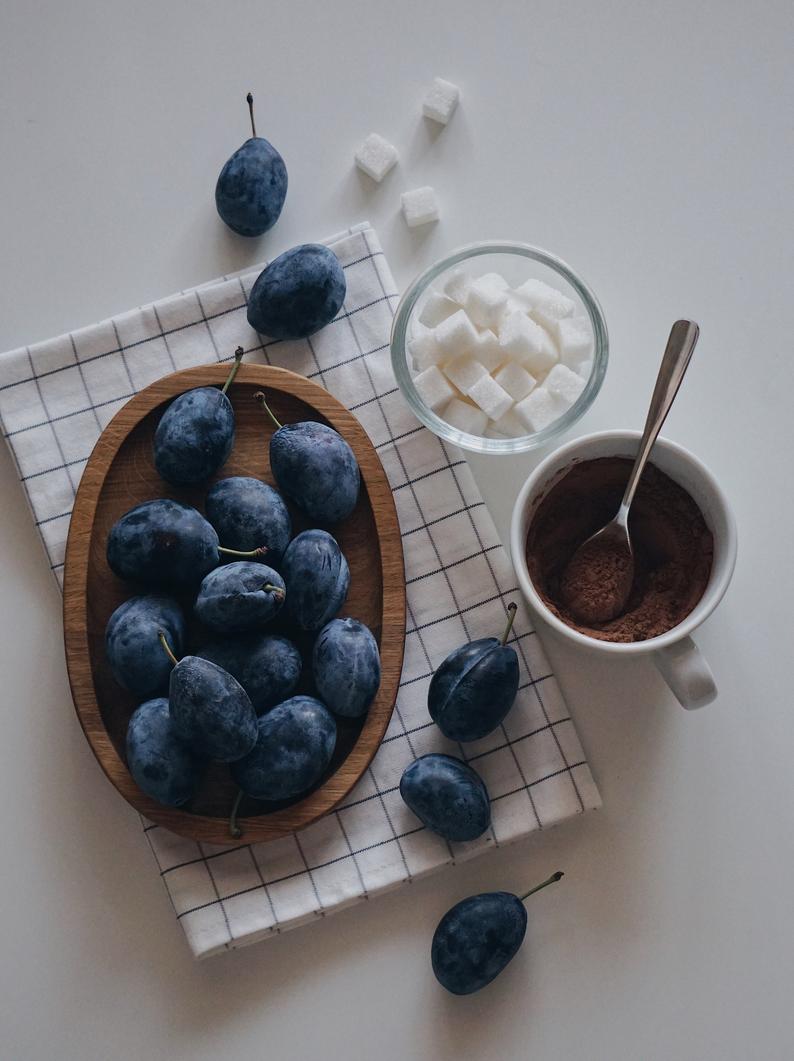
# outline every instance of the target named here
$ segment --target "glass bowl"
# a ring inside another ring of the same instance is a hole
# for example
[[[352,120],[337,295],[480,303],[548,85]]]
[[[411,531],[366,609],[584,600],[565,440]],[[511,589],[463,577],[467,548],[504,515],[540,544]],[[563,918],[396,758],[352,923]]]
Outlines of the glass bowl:
[[[474,243],[460,248],[427,269],[409,285],[398,304],[391,331],[391,358],[395,378],[410,408],[420,421],[438,436],[465,450],[487,454],[515,454],[544,446],[571,428],[591,406],[602,385],[608,363],[608,333],[602,309],[590,288],[566,263],[548,252],[530,245],[511,241]],[[589,318],[593,335],[592,367],[585,388],[574,404],[543,430],[523,436],[503,439],[478,436],[460,430],[448,423],[424,403],[413,383],[413,373],[409,363],[408,345],[414,321],[420,312],[424,297],[430,288],[441,290],[448,273],[461,266],[474,274],[472,266],[476,259],[476,275],[488,272],[498,272],[513,287],[530,278],[543,280],[573,299],[577,307],[576,314]]]

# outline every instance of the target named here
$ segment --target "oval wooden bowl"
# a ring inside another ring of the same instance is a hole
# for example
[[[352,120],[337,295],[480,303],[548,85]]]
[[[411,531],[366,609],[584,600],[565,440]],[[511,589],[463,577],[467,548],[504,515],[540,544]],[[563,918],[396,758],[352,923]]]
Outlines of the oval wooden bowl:
[[[106,543],[110,527],[126,510],[145,500],[168,495],[202,509],[208,484],[187,488],[174,488],[159,478],[152,462],[152,436],[166,403],[191,387],[223,384],[230,366],[212,365],[181,371],[152,384],[128,402],[105,428],[86,466],[75,501],[66,551],[64,591],[64,624],[67,667],[77,715],[97,760],[114,786],[142,815],[187,838],[221,844],[233,842],[227,819],[237,791],[226,767],[214,763],[189,808],[168,808],[147,797],[134,782],[125,763],[125,734],[136,701],[113,680],[104,652],[104,630],[110,614],[124,600],[141,590],[117,578],[107,566]],[[351,570],[350,592],[341,613],[363,620],[372,630],[380,646],[383,676],[377,697],[364,720],[339,720],[335,755],[321,784],[306,796],[285,806],[244,800],[239,812],[244,843],[273,839],[306,827],[328,812],[347,795],[366,770],[381,741],[393,711],[401,672],[405,635],[405,584],[401,538],[393,497],[379,457],[359,421],[322,387],[281,368],[243,364],[229,393],[236,415],[236,439],[232,454],[216,478],[239,474],[256,476],[272,482],[267,451],[272,425],[252,395],[266,389],[270,406],[281,423],[316,419],[332,425],[350,443],[361,468],[362,490],[355,510],[347,521],[334,529]],[[290,505],[295,533],[311,525]]]

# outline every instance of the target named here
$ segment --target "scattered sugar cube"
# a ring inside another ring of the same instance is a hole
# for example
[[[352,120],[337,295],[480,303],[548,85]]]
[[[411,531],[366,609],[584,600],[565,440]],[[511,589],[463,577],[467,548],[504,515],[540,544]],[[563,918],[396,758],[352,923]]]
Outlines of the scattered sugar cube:
[[[371,133],[366,138],[355,153],[355,161],[358,167],[375,181],[380,182],[398,160],[398,154],[396,148],[377,133]]]
[[[481,377],[487,375],[486,369],[480,362],[469,356],[462,356],[444,365],[443,371],[447,378],[464,394],[468,394]]]
[[[497,420],[493,422],[493,429],[504,437],[524,437],[527,433],[527,428],[518,415],[517,417],[514,407]]]
[[[476,344],[478,333],[464,310],[460,309],[439,324],[435,330],[435,338],[442,351],[449,357],[459,357],[470,352]]]
[[[439,211],[436,196],[433,188],[429,186],[422,186],[402,193],[401,198],[402,209],[406,223],[411,228],[439,220]]]
[[[472,348],[471,353],[489,372],[493,372],[504,360],[504,355],[500,347],[498,338],[489,328],[478,333],[476,342]]]
[[[495,272],[490,272],[481,275],[478,279],[482,284],[489,284],[501,290],[508,291],[509,289],[509,285],[507,281],[502,275]]]
[[[583,391],[586,385],[586,380],[581,377],[565,365],[558,362],[549,372],[543,384],[546,389],[568,407],[574,404]]]
[[[413,359],[414,366],[419,372],[423,371],[432,365],[440,364],[443,359],[443,355],[435,339],[434,333],[430,328],[409,341],[408,349]]]
[[[446,125],[451,117],[459,101],[460,91],[458,87],[452,83],[436,76],[424,99],[422,109],[424,115],[441,124]]]
[[[507,362],[495,375],[495,380],[510,396],[514,402],[519,402],[524,398],[535,388],[537,381],[523,366],[515,362]]]
[[[555,332],[560,353],[560,358],[567,366],[576,370],[581,363],[591,357],[593,349],[593,337],[589,319],[582,317],[570,317],[556,321]]]
[[[530,432],[539,432],[557,419],[565,410],[565,406],[543,386],[532,391],[528,396],[514,406],[514,411],[516,415]]]
[[[536,377],[550,368],[558,359],[554,344],[547,332],[539,325],[523,313],[515,311],[504,320],[500,332],[500,345],[505,357],[523,363]]]
[[[515,290],[515,296],[525,303],[531,317],[552,332],[556,321],[570,316],[574,313],[575,305],[573,300],[561,292],[542,281],[537,279],[529,279]]]
[[[423,304],[419,317],[420,323],[433,328],[459,310],[458,305],[444,295],[431,291]]]
[[[448,277],[443,286],[444,295],[446,295],[460,306],[464,305],[471,281],[471,277],[463,269],[455,269]]]
[[[465,308],[471,320],[481,328],[493,328],[499,325],[507,300],[507,293],[486,279],[479,278],[471,283],[466,297]]]
[[[413,378],[413,383],[423,402],[434,411],[438,410],[454,397],[455,392],[437,366],[432,365],[428,368]]]
[[[478,407],[453,397],[445,407],[440,415],[447,423],[461,431],[474,435],[481,436],[488,425],[488,416]]]
[[[482,375],[470,389],[467,396],[492,420],[497,420],[507,412],[513,405],[513,399],[496,381],[492,376],[486,373]]]

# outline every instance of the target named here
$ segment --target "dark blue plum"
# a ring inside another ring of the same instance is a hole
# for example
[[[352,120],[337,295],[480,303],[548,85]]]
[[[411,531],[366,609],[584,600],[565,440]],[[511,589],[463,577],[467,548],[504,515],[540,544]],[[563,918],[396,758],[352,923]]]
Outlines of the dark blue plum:
[[[150,595],[134,597],[124,602],[112,614],[105,629],[105,645],[107,657],[115,680],[139,700],[147,700],[167,692],[172,666],[162,647],[159,637],[160,631],[164,633],[174,653],[181,656],[185,639],[185,618],[177,602],[167,597]]]
[[[219,176],[215,191],[216,208],[221,218],[231,229],[241,235],[251,237],[258,236],[269,230],[278,220],[286,198],[288,181],[287,170],[283,158],[270,142],[255,133],[253,113],[253,97],[249,94],[247,98],[250,111],[253,136],[244,142],[225,164]]]
[[[322,530],[313,529],[297,535],[286,549],[282,560],[281,569],[287,589],[286,611],[302,630],[319,630],[338,612],[345,600],[349,586],[350,577],[347,562],[336,541],[330,534]]]
[[[211,661],[230,673],[244,687],[258,715],[290,697],[295,690],[300,678],[302,667],[301,655],[295,645],[285,637],[275,635],[251,634],[211,643],[196,650],[195,654]]]
[[[285,598],[285,582],[275,570],[264,564],[250,561],[237,561],[214,569],[202,581],[195,604],[195,614],[207,626],[220,633],[231,633],[248,631],[260,628],[276,615],[282,606]]]
[[[205,480],[217,471],[226,461],[234,444],[235,424],[234,412],[228,397],[218,388],[209,386],[190,390],[177,397],[167,408],[160,420],[154,436],[154,461],[158,474],[167,482],[178,485],[196,484]]]
[[[351,618],[333,619],[320,631],[313,650],[312,667],[317,690],[324,703],[337,715],[353,718],[362,716],[369,708],[380,685],[381,669],[378,645],[369,628],[359,621]]]
[[[319,700],[308,696],[295,696],[272,709],[258,720],[258,736],[255,747],[246,757],[233,765],[232,775],[244,793],[256,799],[274,801],[293,798],[311,789],[320,779],[330,763],[336,740],[336,725],[332,715]]]
[[[428,829],[449,840],[465,841],[477,838],[489,827],[491,818],[490,801],[486,786],[474,769],[459,759],[444,754],[432,753],[418,758],[405,769],[400,782],[400,793],[406,804]]]
[[[264,269],[255,282],[248,299],[247,319],[251,327],[258,332],[276,339],[289,340],[307,338],[330,323],[343,305],[346,292],[346,282],[344,272],[336,256],[325,246],[314,244],[306,244],[292,248],[276,258]]]
[[[453,651],[443,662],[433,676],[428,691],[428,706],[430,715],[448,739],[463,742],[481,739],[501,724],[515,701],[519,683],[519,666],[517,654],[513,648],[504,644],[511,628],[516,606],[511,604],[511,616],[503,639],[489,638],[476,640]]]
[[[339,433],[326,425],[312,420],[280,426],[270,438],[269,455],[271,470],[281,491],[313,520],[322,525],[332,525],[345,519],[352,513],[358,498],[360,487],[360,470],[352,449]]]
[[[144,793],[160,803],[171,806],[180,806],[192,797],[198,787],[203,767],[203,761],[176,731],[171,718],[167,698],[156,698],[142,703],[134,712],[129,722],[126,739],[127,764],[134,780]]]
[[[471,994],[488,985],[505,968],[520,948],[525,936],[527,924],[527,910],[517,895],[506,892],[490,892],[471,896],[454,905],[440,921],[434,933],[431,949],[432,968],[437,979],[447,990],[456,995]]]
[[[123,515],[110,530],[107,545],[107,561],[112,571],[121,578],[136,581],[155,587],[169,587],[177,589],[192,589],[219,563],[219,541],[214,529],[195,508],[170,499],[158,499],[141,503]]]
[[[169,709],[175,730],[198,754],[223,762],[232,762],[241,758],[251,750],[257,740],[256,715],[247,693],[231,674],[208,660],[189,655],[182,658],[172,670],[169,691]]]
[[[291,536],[291,521],[286,506],[279,493],[271,486],[255,478],[239,476],[218,480],[208,492],[205,503],[206,516],[227,548],[244,551],[265,547],[264,559],[267,564],[277,567]]]

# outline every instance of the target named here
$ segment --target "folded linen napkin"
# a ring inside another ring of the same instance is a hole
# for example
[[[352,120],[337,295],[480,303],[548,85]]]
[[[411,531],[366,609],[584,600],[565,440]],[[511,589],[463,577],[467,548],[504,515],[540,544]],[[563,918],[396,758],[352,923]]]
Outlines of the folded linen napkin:
[[[62,582],[64,550],[75,492],[88,457],[102,429],[132,395],[167,372],[228,358],[242,344],[249,360],[287,367],[319,381],[357,415],[379,451],[396,499],[404,546],[408,600],[408,622],[404,668],[395,711],[382,745],[366,775],[338,809],[304,831],[273,842],[222,847],[185,840],[150,822],[143,825],[159,870],[194,955],[200,958],[281,932],[498,845],[508,843],[601,803],[564,699],[522,606],[511,637],[522,664],[518,700],[501,728],[483,740],[462,746],[446,740],[428,717],[425,697],[432,672],[450,651],[465,641],[499,632],[510,600],[519,598],[511,566],[462,454],[419,425],[402,399],[391,372],[388,335],[398,294],[374,230],[363,224],[328,241],[346,271],[347,297],[337,320],[305,342],[268,341],[250,329],[245,316],[246,297],[260,269],[194,289],[59,338],[0,356],[0,419],[54,574]],[[474,843],[448,843],[424,829],[398,796],[399,779],[407,763],[431,750],[449,752],[472,762],[486,782],[493,802],[492,828]]]

